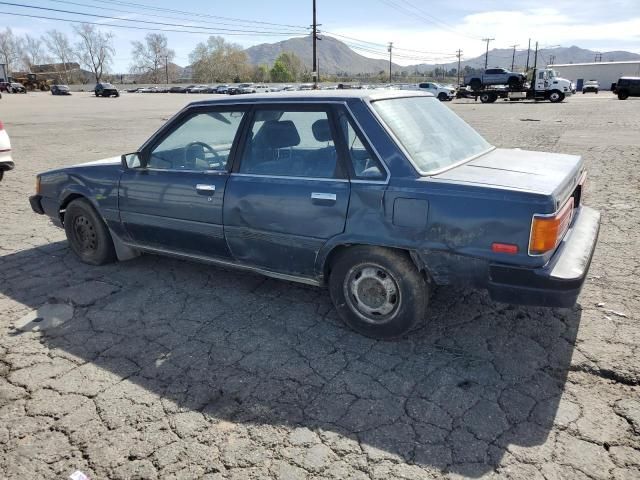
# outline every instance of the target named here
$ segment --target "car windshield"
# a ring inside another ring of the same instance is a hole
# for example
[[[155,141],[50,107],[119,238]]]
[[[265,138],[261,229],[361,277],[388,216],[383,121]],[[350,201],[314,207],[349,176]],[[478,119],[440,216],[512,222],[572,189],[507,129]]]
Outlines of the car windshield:
[[[102,86],[104,88],[113,88],[113,86],[109,83],[103,83]]]
[[[428,175],[486,152],[493,148],[484,138],[447,107],[443,106],[438,100],[430,97],[408,97],[374,101],[373,107],[407,152],[414,165],[421,175]]]

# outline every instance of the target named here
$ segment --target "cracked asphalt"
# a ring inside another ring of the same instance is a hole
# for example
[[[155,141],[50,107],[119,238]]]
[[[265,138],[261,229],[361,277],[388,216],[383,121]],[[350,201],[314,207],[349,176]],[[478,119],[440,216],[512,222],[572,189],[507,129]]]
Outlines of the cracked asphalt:
[[[640,479],[640,187],[640,100],[619,101],[606,92],[597,96],[576,96],[561,104],[454,102],[448,105],[497,146],[583,154],[589,170],[585,202],[604,213],[600,241],[578,306],[569,310],[516,307],[492,302],[484,292],[442,288],[431,298],[429,323],[398,342],[376,342],[349,331],[338,319],[326,291],[240,272],[147,255],[131,261],[99,268],[80,264],[67,247],[63,232],[29,210],[36,172],[132,151],[193,96],[124,94],[118,99],[99,99],[80,92],[67,99],[43,94],[5,95],[0,102],[0,115],[11,137],[17,166],[0,185],[0,478],[64,479],[78,469],[93,479],[173,478],[234,479],[419,479],[442,478],[576,479]],[[56,319],[40,321],[53,311]]]

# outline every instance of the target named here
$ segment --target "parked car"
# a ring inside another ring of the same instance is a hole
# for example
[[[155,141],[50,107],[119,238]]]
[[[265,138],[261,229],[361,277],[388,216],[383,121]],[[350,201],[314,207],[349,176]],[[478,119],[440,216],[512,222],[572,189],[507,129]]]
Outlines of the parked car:
[[[52,95],[71,95],[71,91],[67,85],[52,85],[51,87],[51,91]]]
[[[433,94],[437,98],[441,101],[450,101],[455,98],[456,90],[453,88],[443,86],[435,82],[421,82],[423,83],[408,85],[404,85],[400,88],[410,90],[418,90]]]
[[[483,86],[500,85],[506,85],[513,89],[522,87],[526,81],[526,77],[523,73],[512,72],[503,68],[493,68],[489,69],[486,69],[484,73],[465,75],[463,86],[468,86],[475,90],[480,90]]]
[[[220,94],[226,94],[228,93],[229,85],[225,85],[220,85],[216,87],[216,89],[215,93]]]
[[[11,151],[11,146],[9,137],[7,133],[1,120],[0,121],[0,182],[3,177],[5,172],[14,169],[14,162],[12,158]]]
[[[105,97],[111,97],[109,96],[119,97],[119,92],[112,84],[108,83],[97,83],[94,89],[94,93],[96,97],[100,96]]]
[[[495,148],[440,101],[423,92],[361,90],[301,92],[218,98],[189,104],[161,128],[135,153],[45,172],[37,176],[37,192],[30,198],[31,208],[64,228],[72,251],[85,263],[99,265],[149,252],[244,269],[287,280],[328,287],[339,316],[356,331],[377,338],[392,338],[406,333],[425,319],[430,292],[438,285],[472,285],[486,289],[495,301],[558,307],[574,306],[586,276],[598,237],[600,214],[582,203],[586,171],[581,156]]]
[[[242,90],[240,87],[236,86],[228,86],[227,89],[226,93],[229,95],[237,95],[242,94]]]
[[[186,86],[174,86],[169,89],[169,93],[186,93]]]
[[[614,92],[620,100],[624,100],[631,96],[636,97],[640,96],[640,77],[621,77],[616,83]]]
[[[599,82],[596,80],[588,80],[590,81],[586,81],[583,85],[582,92],[584,94],[588,92],[595,92],[597,95],[599,91]]]
[[[11,82],[10,85],[11,93],[22,93],[26,95],[27,91],[26,87],[22,84],[18,82]]]
[[[4,82],[0,82],[0,92],[3,92],[12,93],[11,89],[11,85],[10,82],[6,82],[2,81]]]
[[[195,94],[204,93],[208,93],[209,87],[208,85],[197,85],[187,89],[187,93]]]

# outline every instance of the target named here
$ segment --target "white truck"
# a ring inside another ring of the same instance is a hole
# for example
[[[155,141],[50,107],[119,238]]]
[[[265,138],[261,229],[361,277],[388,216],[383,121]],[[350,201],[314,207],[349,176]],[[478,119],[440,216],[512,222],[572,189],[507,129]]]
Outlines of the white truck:
[[[404,84],[400,85],[400,89],[405,90],[417,90],[426,92],[431,93],[437,98],[441,101],[450,101],[454,99],[456,95],[456,90],[453,88],[445,86],[435,82],[422,82],[417,84]]]
[[[482,88],[474,90],[470,87],[464,88],[460,88],[457,93],[457,98],[479,98],[482,103],[493,103],[499,98],[507,99],[513,101],[524,100],[528,99],[537,101],[548,100],[553,103],[561,102],[567,97],[575,93],[575,85],[569,80],[559,77],[555,71],[549,68],[543,69],[538,69],[534,68],[531,83],[525,83],[519,88],[514,88],[504,85],[499,85],[483,86]]]

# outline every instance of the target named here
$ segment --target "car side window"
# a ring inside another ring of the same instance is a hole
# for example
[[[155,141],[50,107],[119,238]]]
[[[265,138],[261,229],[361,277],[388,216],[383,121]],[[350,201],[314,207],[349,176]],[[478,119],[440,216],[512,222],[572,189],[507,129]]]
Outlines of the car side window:
[[[276,109],[259,109],[255,113],[244,147],[238,173],[262,175],[320,178],[339,178],[339,167],[336,148],[327,111],[303,111]]]
[[[232,145],[244,114],[242,111],[216,112],[200,112],[189,117],[163,139],[151,152],[148,163],[149,168],[169,170],[199,170],[204,171],[217,170],[224,171],[227,166]]]
[[[339,115],[339,122],[341,130],[343,134],[348,151],[349,160],[352,168],[352,178],[360,180],[385,180],[386,174],[382,166],[366,146],[345,114],[341,112]]]

